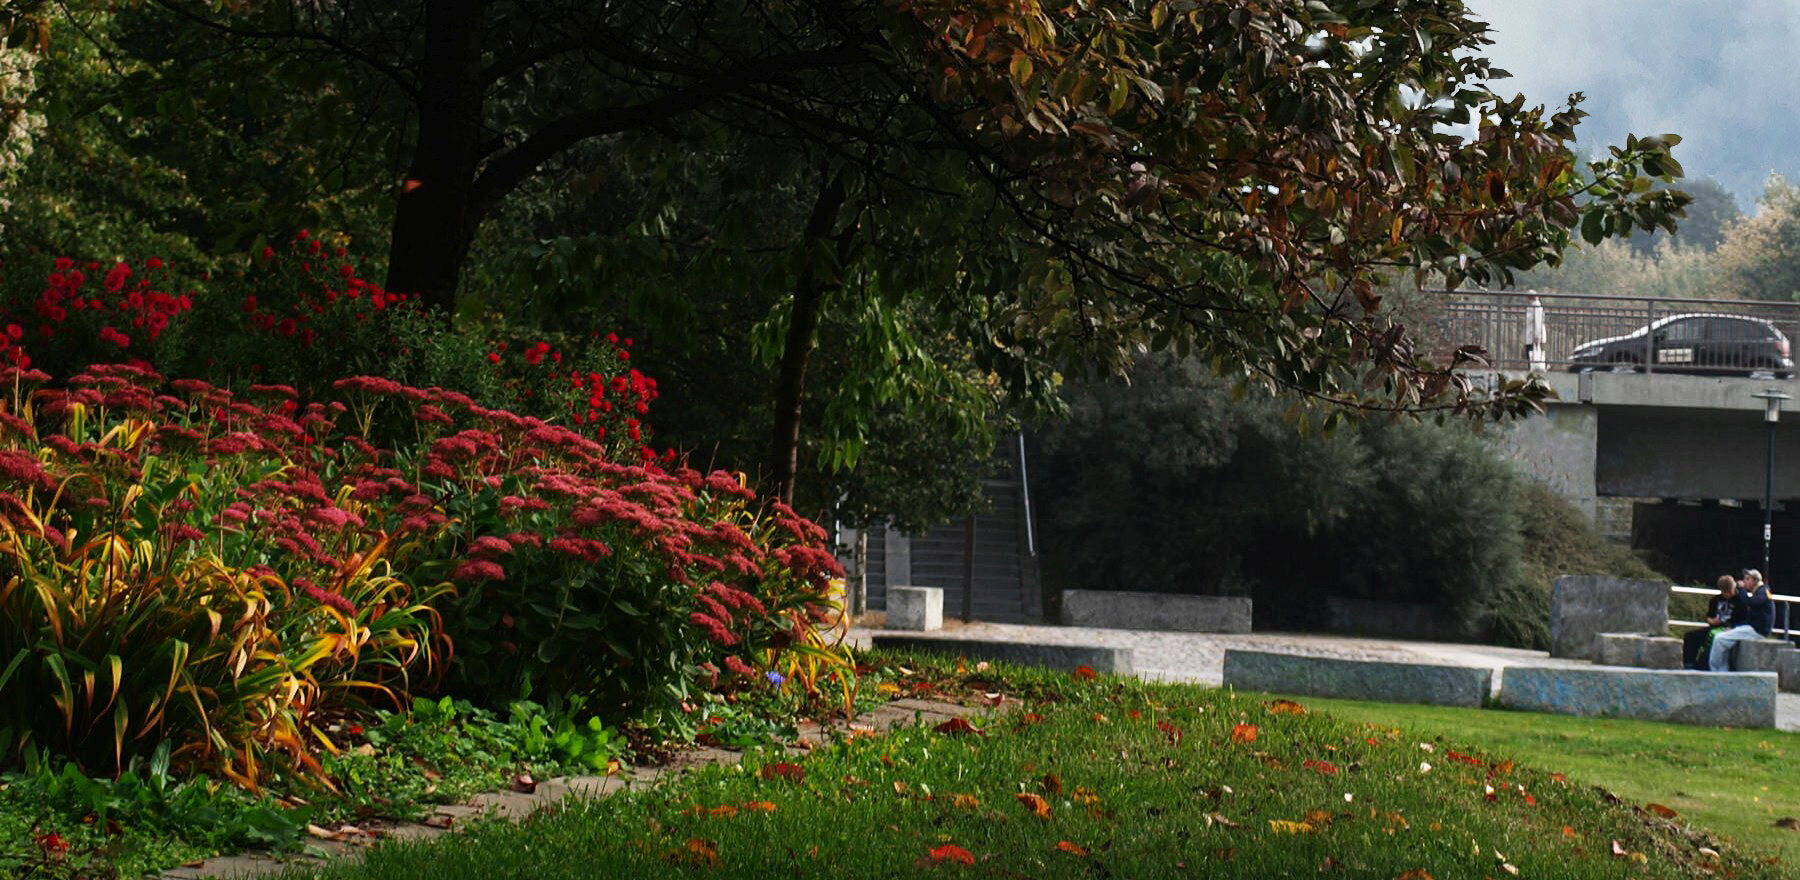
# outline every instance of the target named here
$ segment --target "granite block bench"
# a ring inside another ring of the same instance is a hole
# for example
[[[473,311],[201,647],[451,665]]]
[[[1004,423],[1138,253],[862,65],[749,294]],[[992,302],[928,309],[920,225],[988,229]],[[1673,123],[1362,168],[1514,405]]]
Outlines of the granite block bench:
[[[1038,666],[1072,670],[1083,665],[1097,671],[1129,676],[1134,673],[1131,649],[1104,646],[1006,642],[877,633],[871,637],[872,647],[906,651],[920,651],[1003,662],[1026,666]]]
[[[1492,669],[1386,661],[1353,660],[1227,648],[1224,658],[1223,684],[1242,689],[1285,694],[1472,707],[1480,707],[1490,694]]]
[[[1068,590],[1063,592],[1060,620],[1064,625],[1161,631],[1229,633],[1251,633],[1252,601],[1249,597],[1188,595],[1122,591]]]
[[[1577,668],[1508,666],[1502,670],[1499,703],[1506,708],[1568,715],[1627,718],[1719,726],[1775,727],[1778,677],[1772,672],[1723,673],[1676,670],[1648,670],[1595,667]]]
[[[1595,636],[1595,663],[1603,665],[1670,670],[1682,670],[1682,640],[1668,636],[1633,633],[1600,633]]]

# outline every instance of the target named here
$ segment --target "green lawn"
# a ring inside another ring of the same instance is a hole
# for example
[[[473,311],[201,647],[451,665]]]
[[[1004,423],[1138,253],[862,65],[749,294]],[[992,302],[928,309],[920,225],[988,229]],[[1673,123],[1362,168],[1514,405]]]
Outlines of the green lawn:
[[[1460,716],[1443,721],[1444,741],[1421,750],[1421,736],[1393,726],[1411,720],[1397,713],[1374,730],[1361,719],[1381,715],[1375,707],[1350,707],[1342,718],[1268,698],[1214,689],[1008,670],[975,673],[908,661],[901,689],[959,693],[1004,691],[1020,699],[977,734],[942,732],[923,725],[850,741],[795,761],[773,753],[748,758],[740,768],[711,768],[650,789],[565,808],[521,825],[490,823],[432,842],[392,843],[376,848],[362,864],[334,866],[324,876],[349,880],[637,877],[881,877],[949,874],[991,877],[1277,877],[1460,878],[1783,877],[1789,870],[1725,844],[1719,861],[1699,850],[1714,840],[1644,813],[1586,783],[1573,763],[1547,760],[1548,754],[1456,745],[1471,728]]]
[[[1342,718],[1406,730],[1418,739],[1441,735],[1449,742],[1460,743],[1606,788],[1629,802],[1661,804],[1679,812],[1682,820],[1706,827],[1742,846],[1781,858],[1784,865],[1800,865],[1800,832],[1774,827],[1776,819],[1800,816],[1800,734],[1767,730],[1724,729],[1616,719],[1584,719],[1557,715],[1308,698],[1306,703]]]

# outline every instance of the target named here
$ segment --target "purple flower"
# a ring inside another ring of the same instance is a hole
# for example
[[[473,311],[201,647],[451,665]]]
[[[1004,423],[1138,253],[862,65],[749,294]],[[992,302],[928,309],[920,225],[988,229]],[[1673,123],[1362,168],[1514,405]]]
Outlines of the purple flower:
[[[778,687],[784,684],[785,678],[778,672],[771,670],[765,673],[765,677],[774,685]]]

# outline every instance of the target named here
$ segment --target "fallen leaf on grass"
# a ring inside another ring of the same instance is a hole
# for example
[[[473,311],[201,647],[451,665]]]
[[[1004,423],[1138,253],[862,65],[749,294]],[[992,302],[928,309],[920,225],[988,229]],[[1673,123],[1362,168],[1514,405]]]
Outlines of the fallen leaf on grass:
[[[1305,715],[1309,712],[1304,706],[1294,701],[1283,699],[1278,699],[1267,704],[1268,711],[1272,714]]]
[[[1673,809],[1664,805],[1656,803],[1648,803],[1645,808],[1656,815],[1666,819],[1674,819],[1678,817],[1679,813]]]
[[[690,838],[685,845],[687,851],[694,862],[710,866],[717,866],[720,861],[713,842],[698,838]]]
[[[1232,732],[1232,740],[1237,743],[1248,744],[1256,742],[1259,734],[1258,726],[1240,722],[1235,725]]]
[[[805,771],[801,766],[787,762],[777,762],[772,764],[764,765],[760,771],[760,777],[765,780],[782,779],[798,784],[804,781]]]
[[[1575,831],[1569,824],[1562,827],[1562,833],[1565,838],[1573,838],[1577,836]]]
[[[1503,871],[1512,876],[1518,876],[1520,872],[1517,867],[1510,863],[1502,863],[1500,866]]]
[[[1099,713],[1093,713],[1091,720],[1097,724],[1109,724],[1110,722],[1108,718],[1104,715]]]
[[[1056,846],[1056,850],[1078,857],[1085,857],[1089,854],[1086,849],[1072,842],[1065,840],[1061,840]]]
[[[1072,795],[1072,799],[1076,802],[1085,805],[1092,805],[1099,802],[1098,796],[1092,791],[1084,787],[1078,786]]]
[[[1800,831],[1800,819],[1793,817],[1783,817],[1774,821],[1774,827],[1792,831]]]
[[[728,805],[719,805],[707,811],[708,815],[714,818],[728,818],[736,815],[738,811],[735,807]]]
[[[974,866],[975,858],[971,852],[959,846],[952,844],[946,844],[929,850],[927,855],[922,857],[915,862],[915,866],[921,868],[930,868],[945,864],[959,864],[965,866]]]
[[[743,806],[746,811],[756,812],[771,813],[776,812],[777,808],[775,803],[768,801],[750,801]]]
[[[1029,712],[1022,715],[1019,720],[1021,726],[1038,724],[1044,721],[1043,715]]]
[[[1311,769],[1325,776],[1335,776],[1338,772],[1338,768],[1332,763],[1326,761],[1311,759],[1304,761],[1302,766],[1307,769]]]
[[[1156,722],[1156,727],[1165,735],[1171,746],[1178,747],[1183,739],[1183,732],[1181,728],[1169,722],[1160,720]]]
[[[1090,680],[1097,677],[1097,673],[1092,667],[1085,665],[1078,665],[1072,672],[1072,677],[1078,680]]]
[[[1034,815],[1041,819],[1047,820],[1051,818],[1050,804],[1041,796],[1036,794],[1023,792],[1015,794],[1015,799],[1025,807]]]
[[[1059,776],[1054,773],[1049,773],[1044,776],[1040,782],[1041,786],[1048,792],[1052,794],[1061,794],[1063,790],[1063,785]]]
[[[882,694],[889,695],[897,695],[901,689],[897,684],[890,682],[883,682],[877,685],[877,691]]]
[[[955,717],[938,725],[933,729],[939,733],[952,736],[974,734],[978,735],[982,732],[962,717]]]
[[[1300,834],[1311,833],[1316,830],[1310,823],[1287,820],[1268,820],[1271,831],[1276,834]]]
[[[1433,876],[1423,869],[1412,869],[1400,875],[1396,880],[1436,880]]]
[[[1208,827],[1217,824],[1228,829],[1234,829],[1242,827],[1219,812],[1205,813],[1203,817],[1207,821]]]
[[[953,807],[961,809],[975,809],[980,806],[980,802],[978,798],[972,795],[966,794],[953,794],[951,800]]]

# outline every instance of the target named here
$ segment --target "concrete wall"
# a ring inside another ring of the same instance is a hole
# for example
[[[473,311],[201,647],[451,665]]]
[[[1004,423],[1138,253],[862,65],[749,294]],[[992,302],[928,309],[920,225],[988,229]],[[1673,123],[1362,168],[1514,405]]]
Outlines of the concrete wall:
[[[1605,406],[1600,409],[1594,478],[1599,495],[1707,499],[1760,499],[1764,493],[1768,434],[1759,413],[1706,409]],[[1776,498],[1800,498],[1800,413],[1789,413],[1776,428]]]
[[[1599,493],[1596,483],[1596,463],[1599,411],[1594,407],[1575,405],[1552,405],[1544,415],[1531,417],[1514,423],[1501,434],[1501,444],[1508,454],[1524,471],[1573,504],[1592,520],[1595,514],[1596,497]]]

